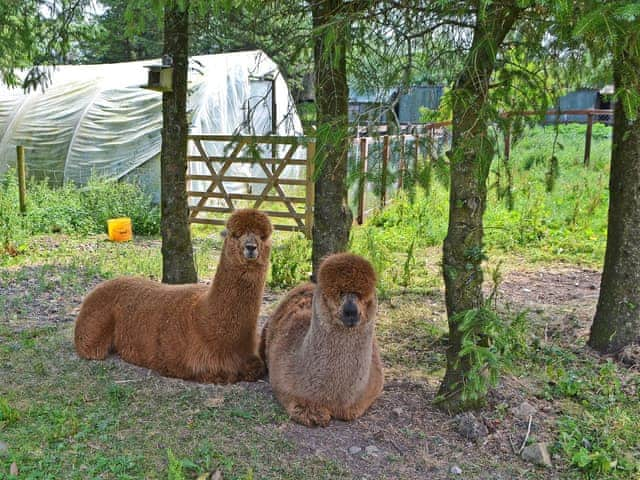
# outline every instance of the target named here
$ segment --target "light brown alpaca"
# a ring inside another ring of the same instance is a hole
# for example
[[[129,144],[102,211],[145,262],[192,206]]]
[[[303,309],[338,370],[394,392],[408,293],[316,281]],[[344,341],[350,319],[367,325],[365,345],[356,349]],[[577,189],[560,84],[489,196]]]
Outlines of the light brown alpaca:
[[[75,326],[75,345],[79,356],[88,359],[103,359],[111,352],[117,352],[125,361],[158,371],[161,375],[211,383],[227,383],[239,381],[254,381],[265,375],[264,364],[257,354],[257,322],[270,255],[272,226],[267,216],[255,210],[237,210],[229,219],[218,267],[211,286],[199,285],[167,285],[140,278],[125,277],[103,282],[87,295],[81,307]]]
[[[377,304],[375,289],[376,277],[373,269],[367,261],[353,254],[343,253],[330,256],[320,265],[317,285],[310,283],[298,286],[287,295],[270,318],[263,331],[261,352],[267,364],[270,381],[276,396],[293,420],[308,426],[326,426],[331,418],[352,420],[362,415],[382,391],[383,381],[382,366],[374,333]]]

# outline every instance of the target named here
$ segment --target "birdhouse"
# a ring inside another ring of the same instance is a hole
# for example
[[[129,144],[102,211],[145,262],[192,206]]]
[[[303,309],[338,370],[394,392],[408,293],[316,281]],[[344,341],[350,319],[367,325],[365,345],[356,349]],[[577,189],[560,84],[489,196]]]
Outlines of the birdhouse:
[[[172,92],[172,86],[173,64],[165,64],[163,61],[163,64],[151,65],[144,66],[148,69],[148,80],[147,84],[141,87],[162,92]]]

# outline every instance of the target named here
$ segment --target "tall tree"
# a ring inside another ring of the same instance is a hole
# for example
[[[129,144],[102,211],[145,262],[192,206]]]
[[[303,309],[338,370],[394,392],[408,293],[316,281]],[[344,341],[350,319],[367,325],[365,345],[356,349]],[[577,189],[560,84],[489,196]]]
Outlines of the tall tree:
[[[482,290],[483,275],[481,265],[483,258],[483,219],[487,198],[487,179],[494,152],[494,145],[488,130],[493,114],[489,99],[490,80],[495,68],[499,50],[522,11],[517,0],[473,1],[475,22],[471,47],[452,91],[453,135],[450,155],[451,171],[448,230],[443,247],[443,268],[449,329],[446,371],[438,393],[440,406],[450,412],[473,408],[484,400],[478,395],[465,395],[464,385],[468,380],[467,375],[472,369],[472,355],[461,355],[464,333],[460,327],[467,313],[481,308],[485,305]]]
[[[91,63],[113,63],[148,59],[158,57],[162,54],[163,46],[162,18],[158,11],[143,2],[126,0],[101,0],[100,2],[104,10],[94,19],[99,28],[99,33],[93,40],[82,45],[83,59]]]
[[[592,44],[605,41],[612,59],[616,101],[615,105],[609,191],[608,232],[605,259],[597,308],[590,334],[589,345],[600,351],[609,353],[616,352],[632,343],[640,341],[640,111],[640,6],[635,2],[605,2],[603,6],[587,16],[579,26],[578,31],[585,34]],[[603,36],[600,32],[606,28],[607,35]]]
[[[164,55],[172,57],[173,67],[172,91],[163,93],[163,119],[161,161],[161,224],[163,269],[162,282],[174,284],[197,282],[197,276],[194,263],[190,231],[186,183],[187,161],[187,141],[188,129],[186,111],[187,97],[189,1],[166,0],[164,7]]]
[[[94,24],[87,22],[86,16],[92,2],[87,0],[4,0],[0,4],[0,81],[11,86],[21,83],[24,88],[46,87],[49,79],[50,66],[70,62],[75,45],[82,44],[95,34]],[[17,76],[15,70],[20,68],[29,68],[27,74],[21,78]]]
[[[349,3],[342,0],[320,0],[312,2],[316,102],[317,114],[317,136],[315,166],[316,170],[312,257],[313,275],[314,279],[322,259],[329,254],[346,250],[352,221],[352,215],[347,202],[347,162],[349,143],[348,120],[347,50],[349,43],[350,26],[348,13]]]

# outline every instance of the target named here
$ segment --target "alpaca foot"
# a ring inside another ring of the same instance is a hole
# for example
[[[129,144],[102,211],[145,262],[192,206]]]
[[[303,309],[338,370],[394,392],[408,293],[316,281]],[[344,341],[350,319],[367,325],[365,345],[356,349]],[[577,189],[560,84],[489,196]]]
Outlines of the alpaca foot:
[[[76,351],[79,356],[84,359],[91,360],[103,360],[107,357],[110,350],[108,346],[100,345],[102,346],[86,346],[76,343]]]
[[[247,360],[242,370],[239,374],[239,380],[241,381],[254,382],[264,377],[266,373],[265,365],[259,357],[255,356]]]
[[[360,417],[364,413],[364,409],[355,407],[343,409],[335,413],[335,418],[345,421],[352,421]]]
[[[291,419],[308,427],[322,426],[323,427],[327,426],[331,418],[330,412],[327,408],[300,403],[296,403],[291,407],[289,411]]]

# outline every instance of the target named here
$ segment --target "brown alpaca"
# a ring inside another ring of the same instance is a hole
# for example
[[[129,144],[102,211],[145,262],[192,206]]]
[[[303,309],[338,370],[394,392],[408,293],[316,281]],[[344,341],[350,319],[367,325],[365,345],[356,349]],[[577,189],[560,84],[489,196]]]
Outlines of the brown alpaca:
[[[117,352],[125,361],[155,370],[165,376],[212,383],[229,383],[239,381],[255,381],[265,374],[264,364],[257,354],[257,323],[270,255],[272,226],[267,216],[255,209],[237,210],[228,220],[219,264],[211,286],[199,285],[167,285],[140,278],[125,277],[103,282],[87,295],[81,307],[75,326],[75,345],[79,356],[88,359],[103,359],[111,352]]]
[[[367,261],[353,254],[343,253],[330,256],[320,265],[317,285],[310,283],[298,286],[287,295],[270,318],[263,331],[261,352],[267,364],[270,381],[276,396],[293,420],[308,426],[326,426],[332,417],[344,420],[352,420],[362,415],[382,391],[383,381],[382,366],[374,333],[377,304],[375,289],[376,277],[373,269]]]

